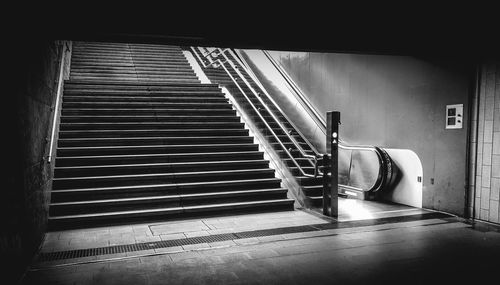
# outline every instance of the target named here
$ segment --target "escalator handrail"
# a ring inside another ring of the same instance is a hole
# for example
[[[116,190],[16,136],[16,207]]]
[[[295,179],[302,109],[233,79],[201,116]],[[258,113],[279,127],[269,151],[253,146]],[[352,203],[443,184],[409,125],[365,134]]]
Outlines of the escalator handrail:
[[[274,107],[278,109],[281,114],[285,117],[289,124],[291,124],[294,130],[303,138],[305,138],[305,136],[296,126],[293,122],[287,115],[280,107],[270,95],[257,77],[253,72],[246,61],[238,56],[235,56],[234,50],[229,50],[233,57],[238,59],[240,61],[240,65],[247,67],[245,71],[246,71],[248,75],[252,78],[255,83],[266,96],[268,100],[272,103]],[[314,152],[316,156],[321,157],[320,153],[308,140],[304,140],[311,149]],[[305,151],[299,143],[300,148]]]
[[[225,60],[224,62],[219,59],[213,60],[209,58],[208,59],[210,63],[206,64],[200,57],[196,51],[194,47],[190,47],[195,55],[205,68],[212,66],[217,63],[220,67],[221,65],[225,71],[241,92],[255,111],[278,142],[300,171],[302,175],[309,177],[315,177],[318,175],[312,175],[304,172],[304,171],[300,165],[291,154],[283,143],[279,138],[274,131],[269,125],[262,115],[260,114],[259,110],[253,103],[241,87],[237,81],[225,66],[224,63],[228,63],[237,73],[243,80],[250,89],[255,92],[249,85],[249,84],[238,69],[230,59],[222,53],[224,56]],[[286,135],[287,133],[285,130],[284,132]],[[200,50],[199,53],[203,54]],[[217,50],[221,50],[220,48]]]
[[[381,148],[375,146],[365,145],[347,145],[341,140],[339,140],[339,148],[346,150],[362,150],[375,152],[381,164],[379,171],[379,177],[370,190],[371,191],[378,191],[385,183],[389,182],[391,178],[387,179],[387,175],[392,175],[392,165],[386,162],[391,160],[387,158],[387,153]],[[284,70],[282,66],[271,56],[267,50],[263,50],[263,52],[293,90],[301,105],[312,115],[314,120],[319,123],[320,128],[326,135],[326,123],[317,111],[307,99],[302,91]],[[385,172],[391,172],[391,173],[383,173]]]
[[[307,154],[300,144],[297,141],[286,129],[286,128],[282,123],[276,116],[269,107],[262,99],[251,85],[246,79],[241,72],[235,65],[233,68],[243,80],[255,96],[264,107],[266,110],[278,124],[283,131],[288,137],[299,151],[303,157],[307,158],[311,164],[315,167],[315,178],[319,173],[318,158],[321,155],[316,151],[312,151],[316,154],[314,155]],[[231,52],[231,49],[224,49],[220,54],[224,57],[226,61],[230,61],[230,60],[225,53],[227,51]],[[321,173],[320,177],[323,174]],[[298,130],[294,128],[296,131]]]
[[[264,53],[268,58],[274,66],[275,66],[282,76],[292,88],[300,101],[307,110],[314,114],[314,119],[320,123],[321,130],[326,134],[326,123],[324,119],[323,119],[312,105],[306,98],[303,92],[289,76],[283,69],[279,63],[277,63],[275,59],[270,56],[269,51],[263,50]],[[368,145],[346,145],[342,143],[342,140],[339,140],[339,147],[346,149],[358,149],[376,151],[374,146]]]
[[[322,127],[320,128],[326,135],[326,121],[321,117],[320,113],[316,110],[305,96],[304,93],[290,77],[286,71],[284,71],[283,67],[273,58],[267,50],[261,50],[264,54],[278,71],[288,84],[293,90],[297,98],[306,111],[312,113],[313,119]]]
[[[316,155],[315,156],[304,153],[302,147],[296,142],[295,138],[291,137],[279,120],[275,116],[274,114],[262,100],[255,90],[250,85],[232,61],[225,54],[226,51],[232,51],[228,48],[224,49],[217,48],[206,54],[207,58],[210,63],[206,64],[199,56],[192,47],[193,51],[205,68],[217,63],[221,65],[237,86],[250,104],[269,129],[303,175],[309,177],[315,177],[324,175],[319,168],[317,159],[320,155],[315,148],[311,148]],[[244,82],[254,95],[262,104],[284,132],[301,153],[305,157],[314,159],[314,163],[309,160],[309,161],[315,168],[315,174],[311,175],[306,173],[289,152],[267,122],[258,111],[251,101],[224,65],[227,61],[233,69]],[[375,152],[379,160],[380,165],[378,178],[369,190],[375,192],[381,189],[392,178],[388,178],[388,174],[392,175],[392,168],[390,158],[385,151],[380,148],[372,146],[339,144],[339,148],[347,150],[362,150]],[[219,51],[219,55],[223,56],[225,60],[223,62],[219,59],[214,61],[210,57],[215,51]],[[345,185],[340,185],[343,187],[356,188],[356,187]],[[324,128],[326,133],[326,126],[322,124]],[[282,74],[282,69],[278,71]]]

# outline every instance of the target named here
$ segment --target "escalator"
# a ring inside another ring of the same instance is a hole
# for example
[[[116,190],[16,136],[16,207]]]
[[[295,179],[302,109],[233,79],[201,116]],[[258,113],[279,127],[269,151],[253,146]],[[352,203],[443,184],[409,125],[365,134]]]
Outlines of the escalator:
[[[191,47],[191,51],[209,80],[226,88],[237,102],[252,119],[258,129],[271,145],[276,153],[284,163],[299,185],[305,206],[314,208],[321,207],[322,203],[323,182],[322,173],[322,155],[285,113],[269,94],[256,77],[234,50],[229,49],[198,47]],[[390,187],[395,180],[394,165],[386,151],[379,147],[373,146],[352,146],[341,142],[339,146],[339,196],[370,200],[376,199],[379,193]],[[294,83],[288,79],[290,88],[294,88]],[[323,120],[322,129],[326,133],[326,125]],[[297,87],[295,92],[301,92]],[[286,78],[286,74],[281,75]]]

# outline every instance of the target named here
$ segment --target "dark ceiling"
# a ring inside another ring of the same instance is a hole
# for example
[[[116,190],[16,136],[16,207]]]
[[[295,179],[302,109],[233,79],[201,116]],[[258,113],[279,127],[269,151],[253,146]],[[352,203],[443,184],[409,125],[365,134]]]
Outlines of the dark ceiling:
[[[19,35],[34,38],[38,37],[59,39],[161,43],[183,45],[196,45],[285,50],[387,54],[469,60],[500,56],[500,26],[494,7],[483,7],[479,10],[468,7],[458,10],[456,5],[439,9],[435,7],[415,7],[404,3],[399,10],[362,6],[349,10],[327,6],[315,7],[294,4],[276,8],[256,4],[250,5],[246,2],[231,2],[227,4],[212,2],[197,4],[188,2],[180,7],[153,7],[137,2],[135,6],[123,4],[103,6],[102,4],[52,8],[40,13],[35,9],[25,19],[28,24]]]

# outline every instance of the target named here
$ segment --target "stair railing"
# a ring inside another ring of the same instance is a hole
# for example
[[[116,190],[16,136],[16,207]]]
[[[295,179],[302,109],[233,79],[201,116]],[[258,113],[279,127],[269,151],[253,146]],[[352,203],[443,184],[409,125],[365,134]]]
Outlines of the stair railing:
[[[322,131],[326,134],[326,122],[308,100],[307,100],[305,95],[302,91],[283,69],[281,65],[270,55],[268,51],[263,50],[263,52],[293,90],[298,100],[301,104],[310,114],[313,118],[320,126]],[[377,191],[387,182],[387,176],[392,176],[392,167],[390,159],[386,151],[376,146],[356,145],[346,145],[340,139],[339,141],[338,148],[346,150],[358,150],[375,152],[381,164],[385,165],[387,173],[381,173],[379,177],[370,190]],[[352,188],[350,189],[360,190],[355,187],[344,185],[340,185],[347,189]],[[313,147],[312,149],[317,153]]]
[[[48,163],[51,163],[54,150],[54,143],[57,126],[58,117],[60,112],[60,103],[63,90],[64,72],[64,66],[67,55],[71,49],[67,46],[71,44],[65,41],[62,44],[60,61],[59,68],[59,72],[57,84],[56,95],[56,100],[54,104],[53,111],[52,123],[51,134],[49,141],[48,139],[49,147],[49,151],[46,157]]]
[[[232,52],[229,48],[224,49],[216,48],[211,51],[203,52],[198,46],[198,50],[209,63],[205,63],[196,52],[193,47],[191,47],[201,63],[206,68],[212,66],[216,68],[218,64],[223,67],[226,72],[268,128],[272,132],[274,136],[297,167],[302,175],[308,177],[316,177],[324,175],[320,168],[318,158],[322,158],[323,155],[318,152],[313,146],[311,149],[315,155],[306,154],[303,148],[276,117],[259,95],[242,74],[237,66],[227,56],[224,52]],[[304,157],[314,166],[314,175],[306,173],[291,154],[284,145],[279,138],[258,111],[259,111],[243,90],[240,85],[224,65],[227,61],[234,70],[265,108],[290,140]],[[388,182],[392,179],[392,167],[390,158],[386,152],[382,149],[374,146],[352,145],[346,145],[339,142],[339,148],[345,150],[368,151],[374,152],[377,156],[379,161],[382,166],[377,179],[369,190],[375,192],[379,190]],[[298,88],[291,79],[283,76],[292,87],[297,95],[302,96],[300,99],[305,103],[309,102],[303,98],[304,94]],[[340,185],[343,189],[352,190],[363,191],[363,189],[348,185]],[[322,126],[326,132],[326,124],[316,112],[312,112],[317,116],[316,120],[323,122]],[[216,52],[224,58],[223,62],[218,58],[215,60],[211,58]],[[308,110],[314,109],[307,103]],[[271,99],[270,100],[276,107],[276,102]],[[278,69],[282,75],[284,70]],[[272,60],[275,67],[277,63]],[[260,86],[258,81],[256,80],[258,86]],[[352,153],[350,159],[352,163]],[[266,56],[271,57],[267,53]]]
[[[293,122],[286,114],[270,95],[256,76],[250,68],[248,68],[244,71],[246,71],[248,75],[252,78],[254,82],[260,89],[267,98],[273,105],[277,109],[281,112],[281,113],[292,126],[297,133],[302,137],[306,137],[296,126]],[[234,50],[229,50],[229,53],[238,61],[240,65],[248,67],[248,65],[244,59],[235,54]],[[304,141],[319,158],[321,155],[314,145],[313,145],[307,140]]]
[[[205,57],[209,62],[208,64],[199,56],[194,47],[191,48],[193,52],[205,68],[212,66],[216,68],[220,66],[222,67],[249,103],[260,118],[264,123],[276,140],[281,146],[292,161],[299,170],[303,176],[316,178],[319,175],[323,175],[319,170],[317,157],[304,153],[300,146],[295,139],[290,136],[286,129],[276,117],[273,112],[271,112],[267,106],[258,95],[257,93],[250,85],[235,65],[223,52],[230,49],[221,50],[223,49],[218,48],[208,53],[206,53],[207,57]],[[260,108],[257,108],[237,81],[225,66],[224,63],[228,63],[262,104],[273,118],[278,124],[285,134],[289,137],[292,142],[299,150],[304,157],[314,159],[314,176],[305,172],[295,158],[291,155],[290,150],[286,147],[278,136],[269,125],[260,112]],[[219,51],[220,55],[222,55],[225,61],[222,61],[218,58],[215,60],[207,56],[214,53],[215,51]],[[202,55],[204,54],[198,46],[198,50]]]
[[[315,172],[314,177],[321,175],[318,164],[318,157],[322,156],[315,151],[316,155],[307,154],[303,148],[298,142],[295,137],[292,136],[292,130],[287,131],[287,129],[279,119],[275,115],[269,107],[268,104],[263,101],[259,93],[255,91],[255,90],[251,85],[246,79],[237,66],[235,66],[235,70],[238,74],[241,77],[252,92],[255,95],[266,110],[273,118],[299,151],[303,157],[307,158],[310,163],[314,166]],[[230,60],[225,53],[226,51],[231,52],[230,48],[225,50],[221,51],[221,55],[225,58],[226,61]],[[293,129],[298,132],[297,128]]]

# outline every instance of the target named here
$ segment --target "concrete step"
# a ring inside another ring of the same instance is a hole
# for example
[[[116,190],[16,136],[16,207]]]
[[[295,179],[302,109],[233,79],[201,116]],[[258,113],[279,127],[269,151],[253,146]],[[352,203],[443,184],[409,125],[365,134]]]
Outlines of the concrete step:
[[[201,128],[204,126],[200,126],[196,129],[187,129],[183,128],[179,129],[130,129],[108,130],[88,130],[66,131],[61,130],[59,133],[59,138],[110,138],[133,137],[169,136],[177,136],[194,137],[211,135],[216,136],[235,136],[240,135],[247,136],[250,132],[245,129],[208,128]]]
[[[314,186],[323,185],[323,177],[319,177],[313,178],[315,177],[299,176],[295,176],[296,179],[300,186]]]
[[[312,207],[322,207],[323,203],[323,197],[321,196],[308,196],[310,197],[305,197],[305,203]]]
[[[175,115],[170,116],[166,115],[95,115],[70,115],[61,117],[61,123],[114,123],[112,122],[121,123],[129,123],[133,122],[140,123],[156,122],[160,123],[164,122],[165,123],[170,122],[172,123],[185,122],[240,122],[241,121],[239,117],[228,115],[211,115],[199,116],[193,115],[191,116]]]
[[[217,204],[225,203],[246,202],[252,202],[261,200],[286,199],[287,189],[278,188],[276,189],[260,189],[233,191],[214,192],[187,194],[177,194],[157,196],[133,197],[83,201],[62,202],[50,204],[50,211],[49,215],[52,217],[67,215],[81,214],[102,213],[133,210],[172,207],[176,207]]]
[[[204,181],[202,182],[247,179],[268,178],[274,177],[274,169],[264,168],[266,169],[249,169],[231,170],[211,171],[189,172],[163,173],[124,175],[96,176],[86,177],[77,177],[53,178],[53,190],[74,189],[78,189],[88,187],[108,187],[131,186],[144,185],[167,184],[195,182]]]
[[[152,57],[148,57],[126,56],[108,56],[86,55],[79,55],[72,57],[72,61],[76,66],[80,63],[84,63],[88,65],[93,65],[91,64],[100,65],[107,64],[112,65],[116,63],[127,62],[131,62],[135,65],[139,63],[147,64],[155,65],[153,64],[164,62],[170,65],[189,65],[188,61],[182,55],[168,55]]]
[[[170,163],[204,161],[222,161],[234,159],[243,160],[248,160],[263,159],[263,153],[259,151],[245,151],[229,152],[212,152],[206,153],[198,152],[194,153],[172,154],[164,154],[122,155],[94,156],[57,157],[56,162],[56,166],[80,166],[103,165],[134,164],[139,163]]]
[[[322,185],[306,186],[302,186],[302,190],[306,196],[322,196],[323,190],[323,185],[321,184]]]
[[[49,230],[63,229],[78,227],[82,227],[90,225],[109,224],[117,224],[125,222],[127,223],[140,222],[146,220],[150,221],[154,219],[158,219],[163,220],[169,218],[196,216],[218,213],[235,213],[240,210],[244,210],[245,212],[258,210],[259,211],[267,211],[292,210],[294,199],[278,199],[274,200],[268,200],[249,202],[215,204],[196,206],[190,206],[171,208],[159,208],[143,210],[138,210],[114,212],[79,215],[72,215],[53,217],[49,217]]]
[[[148,109],[157,108],[170,109],[174,108],[183,109],[196,109],[200,108],[200,103],[196,102],[118,102],[114,101],[110,102],[96,102],[63,102],[63,108],[66,109],[92,108],[97,109],[122,108],[143,108]],[[216,103],[203,103],[203,109],[214,109],[218,110],[225,109],[232,109],[232,106],[226,102]]]
[[[157,103],[180,103],[203,104],[208,103],[229,104],[228,99],[222,96],[211,96],[213,97],[205,96],[160,96],[146,96],[108,95],[65,95],[62,100],[66,103],[73,103],[96,102],[94,103],[103,102],[127,102],[136,103],[140,102]]]
[[[82,74],[78,74],[70,73],[70,77],[75,80],[80,79],[102,81],[106,81],[110,80],[119,81],[133,81],[131,82],[140,81],[165,82],[168,83],[195,83],[199,82],[196,76],[192,75],[172,76],[157,75],[139,74],[118,73],[108,74],[94,74],[90,73]]]
[[[100,74],[105,75],[118,73],[123,74],[133,74],[133,75],[146,73],[147,74],[156,74],[170,76],[187,76],[185,75],[193,76],[192,71],[188,69],[170,68],[167,69],[163,68],[155,68],[149,69],[141,68],[139,69],[135,67],[133,68],[127,67],[120,68],[101,66],[73,66],[70,74],[83,74],[81,73],[90,74]]]
[[[128,146],[114,146],[70,147],[59,147],[57,150],[57,157],[78,156],[114,155],[137,154],[165,154],[182,153],[205,152],[216,152],[239,151],[258,151],[258,145],[253,143],[243,144],[235,144],[227,143],[225,144],[206,144],[184,145],[170,145]]]
[[[134,89],[129,90],[123,89],[124,90],[116,89],[92,89],[85,87],[80,88],[82,89],[65,89],[65,95],[63,98],[67,96],[84,96],[89,97],[96,96],[114,96],[135,97],[150,98],[153,100],[157,97],[171,98],[180,97],[185,97],[210,98],[214,97],[221,98],[225,98],[221,91],[216,89],[208,90],[188,90],[190,89],[182,90],[172,90],[168,89],[164,90],[150,90]]]
[[[194,115],[201,116],[199,115],[218,116],[229,115],[236,116],[236,111],[229,108],[213,109],[208,108],[208,109],[197,107],[199,108],[148,108],[79,108],[63,108],[61,112],[63,116],[92,115],[97,115],[101,116],[106,115],[147,115],[151,116],[160,115]]]
[[[88,147],[111,146],[137,146],[160,145],[180,145],[185,144],[189,145],[225,143],[230,142],[240,144],[247,144],[253,142],[253,137],[245,136],[205,136],[201,137],[143,137],[121,138],[95,138],[73,139],[58,139],[58,147]]]
[[[99,82],[88,80],[66,80],[64,84],[65,90],[70,89],[77,89],[84,88],[88,89],[109,90],[107,89],[116,90],[120,89],[131,90],[200,90],[220,90],[220,87],[216,84],[185,83],[180,84],[170,83],[156,83],[156,84],[148,82],[136,82],[98,81]]]
[[[179,51],[173,51],[151,52],[106,52],[90,51],[76,50],[72,53],[72,57],[77,59],[88,58],[110,58],[119,59],[142,58],[160,58],[185,59],[182,53],[179,53]]]
[[[125,56],[131,56],[132,54],[136,56],[141,55],[168,55],[170,54],[175,55],[179,55],[179,49],[154,50],[134,49],[130,49],[130,48],[126,50],[122,49],[117,49],[113,50],[98,48],[94,48],[86,47],[88,48],[75,47],[72,52],[72,55],[107,55],[114,56],[112,55]]]
[[[116,175],[147,174],[156,173],[172,173],[179,172],[219,170],[242,169],[261,169],[269,167],[269,162],[266,160],[260,159],[262,160],[242,160],[220,161],[202,161],[192,162],[170,163],[149,163],[139,164],[117,165],[74,166],[62,167],[56,167],[54,171],[54,178],[77,177],[95,176]]]
[[[193,83],[200,82],[199,80],[192,78],[194,79],[184,79],[186,78],[179,79],[171,78],[153,77],[149,78],[145,77],[125,77],[119,76],[115,77],[113,76],[109,77],[89,76],[74,76],[71,78],[76,79],[98,80],[115,80],[123,82],[124,81],[129,81],[134,82],[138,80],[147,81],[157,82],[161,81],[171,83]]]
[[[144,129],[177,129],[181,128],[186,129],[203,129],[208,128],[239,129],[244,129],[244,123],[238,122],[205,122],[201,121],[197,122],[191,122],[186,122],[100,122],[78,123],[60,123],[60,131],[93,130],[111,130]]]
[[[136,197],[170,195],[204,193],[228,191],[263,189],[280,188],[281,180],[275,177],[271,178],[243,179],[236,180],[193,182],[170,184],[166,183],[160,184],[111,187],[88,188],[57,190],[52,190],[51,196],[51,201],[55,203],[74,201],[81,201],[107,199],[111,199],[119,197]]]
[[[144,77],[148,77],[166,80],[171,79],[171,80],[190,79],[197,78],[194,74],[190,74],[174,72],[170,72],[169,70],[159,71],[146,71],[140,72],[129,70],[122,70],[110,72],[96,72],[76,70],[72,70],[70,74],[71,77],[90,77],[109,78],[113,79],[119,77],[133,77],[137,78]]]

